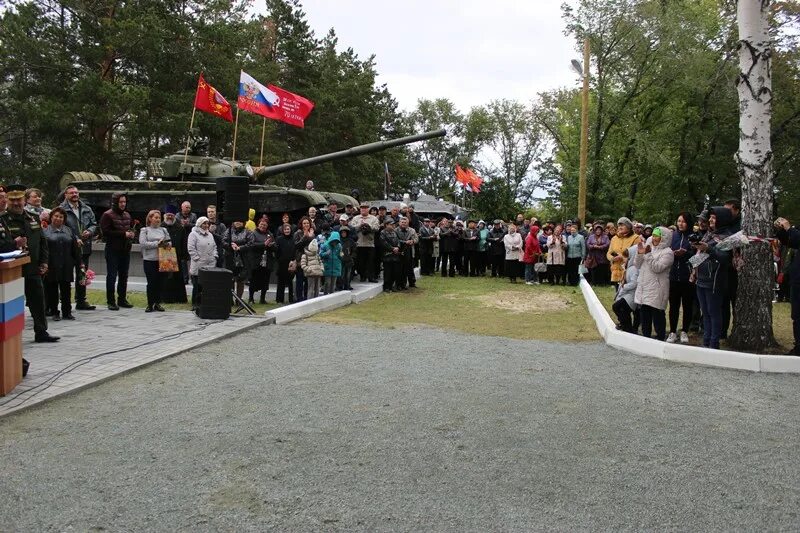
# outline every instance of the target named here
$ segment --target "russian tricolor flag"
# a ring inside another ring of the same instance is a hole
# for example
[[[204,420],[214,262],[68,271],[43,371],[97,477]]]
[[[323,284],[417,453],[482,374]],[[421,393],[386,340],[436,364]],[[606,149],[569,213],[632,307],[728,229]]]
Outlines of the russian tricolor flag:
[[[304,127],[304,121],[313,109],[314,103],[301,96],[272,85],[264,86],[242,70],[240,74],[239,94],[237,104],[239,109],[300,127]]]
[[[239,92],[237,104],[239,109],[270,118],[279,120],[281,115],[278,111],[279,98],[277,94],[260,83],[251,76],[243,71],[240,74]]]

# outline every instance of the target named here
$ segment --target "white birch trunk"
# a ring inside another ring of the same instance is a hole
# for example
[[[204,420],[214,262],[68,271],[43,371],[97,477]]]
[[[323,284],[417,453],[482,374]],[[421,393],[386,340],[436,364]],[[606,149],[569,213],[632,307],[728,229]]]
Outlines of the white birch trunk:
[[[749,236],[765,237],[770,235],[773,204],[773,185],[771,137],[771,47],[768,18],[771,0],[737,0],[737,11],[739,34],[739,57],[740,73],[737,80],[740,114],[740,144],[736,157],[742,192],[742,230]],[[772,307],[774,274],[771,250],[768,243],[752,243],[742,252],[743,266],[740,271],[733,330],[729,344],[738,349],[759,352],[774,345],[772,325]]]

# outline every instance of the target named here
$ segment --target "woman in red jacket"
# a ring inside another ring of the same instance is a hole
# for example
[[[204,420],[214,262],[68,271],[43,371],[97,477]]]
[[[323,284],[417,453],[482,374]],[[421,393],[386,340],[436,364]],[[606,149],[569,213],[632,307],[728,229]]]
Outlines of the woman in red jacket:
[[[538,275],[535,271],[534,267],[538,259],[541,254],[541,250],[538,238],[539,226],[531,226],[530,230],[525,240],[522,261],[525,265],[525,281],[527,285],[534,285],[538,284]]]

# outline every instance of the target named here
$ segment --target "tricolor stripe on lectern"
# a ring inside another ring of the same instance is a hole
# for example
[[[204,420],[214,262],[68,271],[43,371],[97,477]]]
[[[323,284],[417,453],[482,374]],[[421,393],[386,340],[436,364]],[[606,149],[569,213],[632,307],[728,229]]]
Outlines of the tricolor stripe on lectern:
[[[24,310],[25,306],[24,287],[24,278],[20,278],[4,284],[0,284],[0,342],[4,341],[17,335],[21,332],[24,326]]]

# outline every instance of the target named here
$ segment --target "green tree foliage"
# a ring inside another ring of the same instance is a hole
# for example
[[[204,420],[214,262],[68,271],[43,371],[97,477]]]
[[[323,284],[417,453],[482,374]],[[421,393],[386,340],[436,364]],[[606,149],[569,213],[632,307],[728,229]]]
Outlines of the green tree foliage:
[[[738,145],[738,100],[734,83],[737,74],[735,5],[717,0],[611,0],[604,2],[581,0],[574,8],[563,6],[567,30],[580,46],[585,36],[590,39],[592,68],[590,107],[590,138],[587,209],[591,218],[607,218],[624,214],[655,221],[669,221],[680,209],[700,210],[708,197],[712,203],[739,196],[739,184],[733,157]],[[790,44],[791,32],[776,31],[777,46],[773,66],[775,89],[773,130],[778,203],[796,211],[798,192],[797,159],[800,146],[800,94],[797,47]],[[554,145],[553,164],[561,183],[549,191],[550,201],[572,214],[577,210],[577,182],[579,157],[580,97],[577,89],[552,91],[541,96],[540,122]],[[796,2],[784,2],[775,16],[788,25],[797,20]]]
[[[183,150],[198,76],[203,71],[207,81],[235,104],[240,68],[266,83],[273,83],[313,100],[317,106],[302,129],[267,120],[264,164],[289,161],[402,135],[406,132],[395,102],[385,86],[377,86],[375,58],[360,59],[350,48],[340,52],[333,29],[321,39],[313,35],[298,0],[268,0],[266,15],[251,15],[249,1],[129,0],[86,2],[79,0],[20,0],[11,2],[0,18],[0,159],[1,179],[39,185],[54,194],[63,171],[80,170],[117,174],[127,179],[144,176],[147,158]],[[387,160],[400,184],[416,179],[419,169],[403,149],[337,162],[273,178],[277,182],[296,186],[310,176],[320,187],[346,191],[357,188],[370,197],[382,191],[383,161]],[[259,163],[263,118],[240,112],[237,157]],[[210,140],[210,152],[217,156],[231,156],[233,125],[199,112],[195,123]]]

